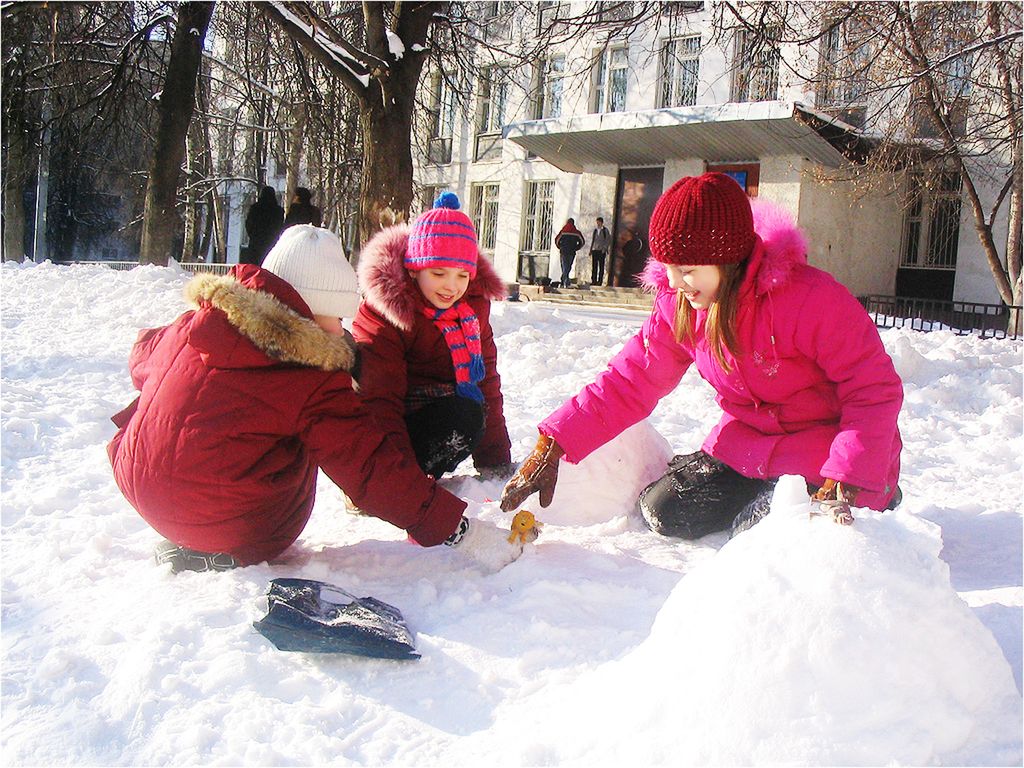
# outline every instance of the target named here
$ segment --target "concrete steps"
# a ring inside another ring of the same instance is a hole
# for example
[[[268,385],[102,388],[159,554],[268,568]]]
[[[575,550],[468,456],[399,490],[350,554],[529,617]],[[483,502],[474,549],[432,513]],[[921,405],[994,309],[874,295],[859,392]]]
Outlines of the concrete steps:
[[[510,296],[517,296],[522,300],[526,300],[614,308],[641,310],[649,310],[653,305],[653,296],[639,288],[592,286],[586,286],[563,289],[532,285],[514,285],[510,286]]]

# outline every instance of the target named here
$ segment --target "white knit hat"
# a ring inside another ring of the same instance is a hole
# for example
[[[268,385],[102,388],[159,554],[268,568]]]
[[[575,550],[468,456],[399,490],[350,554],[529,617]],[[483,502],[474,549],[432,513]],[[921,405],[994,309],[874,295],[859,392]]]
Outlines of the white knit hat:
[[[328,230],[310,225],[294,225],[285,229],[261,266],[291,284],[314,314],[332,317],[354,317],[359,303],[359,296],[356,273],[347,259],[339,238]]]

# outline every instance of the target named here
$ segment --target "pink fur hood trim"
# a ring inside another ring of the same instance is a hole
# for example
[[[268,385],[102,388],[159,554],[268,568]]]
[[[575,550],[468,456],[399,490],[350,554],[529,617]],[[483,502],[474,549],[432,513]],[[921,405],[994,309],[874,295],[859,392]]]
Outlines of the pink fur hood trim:
[[[776,204],[755,198],[751,200],[754,228],[758,238],[750,261],[756,270],[756,294],[761,295],[786,283],[793,268],[806,263],[807,245],[804,233],[795,223],[790,213]],[[669,287],[665,265],[651,257],[640,277],[642,287],[649,292],[656,293]]]
[[[382,315],[391,323],[404,331],[410,331],[422,305],[418,293],[418,289],[407,273],[404,263],[410,229],[409,225],[403,224],[386,228],[372,237],[361,251],[357,271],[358,279],[364,301],[373,309]],[[478,252],[477,273],[470,283],[465,298],[480,296],[492,300],[503,300],[507,295],[507,286],[494,269],[487,257]]]

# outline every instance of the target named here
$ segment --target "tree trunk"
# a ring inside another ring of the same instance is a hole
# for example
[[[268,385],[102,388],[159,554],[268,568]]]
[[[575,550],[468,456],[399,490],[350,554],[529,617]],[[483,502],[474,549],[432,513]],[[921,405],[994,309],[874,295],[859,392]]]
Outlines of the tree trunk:
[[[403,103],[406,99],[396,93],[392,104],[384,104],[379,97],[363,109],[360,116],[363,144],[362,181],[359,202],[359,244],[365,244],[382,227],[382,214],[389,208],[398,222],[406,219],[412,202],[413,172],[411,145],[412,105]]]
[[[297,101],[291,105],[290,111],[291,125],[289,129],[289,150],[287,159],[286,178],[285,205],[286,213],[290,208],[298,184],[298,180],[303,154],[307,116],[305,105],[302,101]]]
[[[139,263],[166,265],[179,224],[176,209],[178,185],[185,148],[185,139],[194,111],[197,77],[201,67],[203,45],[215,2],[184,2],[179,8],[164,87],[160,98],[158,131],[148,175]]]
[[[19,127],[15,127],[10,131],[5,161],[5,175],[3,181],[3,261],[24,261],[26,255],[24,246],[25,224],[24,188],[28,177],[28,137]]]

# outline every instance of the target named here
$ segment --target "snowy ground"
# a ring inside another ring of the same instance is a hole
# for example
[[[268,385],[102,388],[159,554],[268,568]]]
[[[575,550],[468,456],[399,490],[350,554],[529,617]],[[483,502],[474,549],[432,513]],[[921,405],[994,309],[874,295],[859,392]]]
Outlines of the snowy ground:
[[[99,268],[2,265],[2,760],[4,765],[474,765],[896,764],[1021,765],[1022,632],[1022,343],[887,329],[882,336],[905,382],[903,507],[890,515],[862,513],[852,530],[807,517],[805,498],[791,482],[780,485],[773,514],[728,545],[723,534],[686,544],[652,535],[632,514],[632,499],[671,454],[694,451],[717,417],[710,390],[692,371],[650,418],[576,468],[566,467],[553,507],[537,514],[547,526],[522,559],[498,574],[483,574],[447,548],[419,549],[386,524],[344,513],[341,495],[323,479],[312,523],[284,560],[223,574],[171,574],[150,560],[157,537],[122,499],[112,479],[104,448],[114,429],[108,417],[133,399],[125,361],[138,328],[165,324],[182,311],[183,274],[150,267],[124,273]],[[498,305],[495,315],[508,421],[518,459],[533,445],[536,422],[592,378],[643,320],[638,312],[564,309],[531,303]],[[288,575],[319,579],[399,606],[415,633],[420,661],[400,662],[281,653],[250,627],[269,579]],[[499,482],[481,482],[467,466],[449,487],[473,501],[473,513],[498,521]]]

